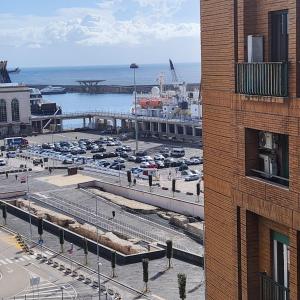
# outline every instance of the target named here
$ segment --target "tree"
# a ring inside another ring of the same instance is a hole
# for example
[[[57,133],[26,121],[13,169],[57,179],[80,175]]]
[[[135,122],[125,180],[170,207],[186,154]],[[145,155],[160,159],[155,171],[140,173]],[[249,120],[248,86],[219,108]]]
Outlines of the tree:
[[[2,214],[4,221],[4,225],[8,224],[7,223],[7,207],[6,203],[2,203]]]
[[[146,258],[142,260],[143,270],[143,280],[145,284],[145,288],[144,290],[145,292],[149,291],[148,287],[149,273],[149,259]]]
[[[116,251],[115,251],[111,253],[111,262],[112,272],[112,276],[113,278],[117,276],[115,275],[116,261]]]
[[[181,300],[187,299],[186,298],[186,275],[183,273],[178,273],[177,275],[178,279],[179,295]]]
[[[88,255],[88,243],[86,239],[84,237],[83,242],[83,248],[85,256],[85,265],[89,264],[88,263],[87,257]]]
[[[166,243],[167,247],[166,251],[166,255],[168,260],[168,269],[172,268],[171,267],[171,260],[173,256],[173,245],[172,240],[167,240]]]
[[[64,231],[61,227],[59,230],[59,238],[61,247],[61,251],[63,254],[64,250]]]
[[[42,240],[43,230],[43,220],[44,219],[40,218],[38,220],[38,233],[40,236],[40,240]]]

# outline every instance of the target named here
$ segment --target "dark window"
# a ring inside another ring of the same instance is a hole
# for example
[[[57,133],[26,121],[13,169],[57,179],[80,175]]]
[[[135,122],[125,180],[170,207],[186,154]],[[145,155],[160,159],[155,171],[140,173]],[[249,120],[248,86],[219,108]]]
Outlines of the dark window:
[[[1,99],[0,102],[0,122],[7,122],[7,117],[6,102],[5,100]]]
[[[270,22],[271,36],[270,34],[271,42],[271,50],[270,48],[271,60],[273,62],[284,62],[288,61],[288,11],[278,11],[270,13]]]
[[[20,102],[16,99],[13,99],[11,103],[12,119],[13,122],[19,122],[20,120],[19,103]]]

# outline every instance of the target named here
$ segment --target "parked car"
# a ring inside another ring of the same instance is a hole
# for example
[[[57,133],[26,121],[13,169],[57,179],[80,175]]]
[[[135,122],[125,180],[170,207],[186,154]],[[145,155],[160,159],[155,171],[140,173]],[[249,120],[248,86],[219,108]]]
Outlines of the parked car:
[[[157,166],[157,168],[161,169],[166,167],[165,166],[165,165],[163,161],[159,160],[155,161],[155,162]]]
[[[190,169],[188,167],[188,165],[184,164],[183,164],[182,165],[178,167],[178,171],[182,171]]]
[[[135,160],[135,163],[139,163],[144,162],[146,161],[144,157],[141,157],[137,156]]]
[[[15,158],[16,156],[16,152],[12,151],[8,152],[6,154],[7,159],[8,158]]]
[[[129,156],[128,159],[128,161],[136,162],[136,156]]]
[[[65,164],[73,164],[73,160],[71,159],[65,159],[65,161],[64,159],[62,163]]]
[[[95,160],[107,158],[103,156],[105,155],[102,153],[101,154],[97,154],[93,155],[93,159]]]
[[[171,156],[174,157],[184,157],[185,155],[185,150],[182,148],[173,148],[171,152]]]
[[[124,159],[119,157],[120,158],[117,158],[113,161],[116,163],[120,163],[124,164],[125,162],[125,160]]]
[[[195,181],[200,179],[200,176],[196,174],[191,174],[193,175],[189,175],[185,177],[185,181]]]
[[[161,161],[165,160],[165,157],[161,154],[157,154],[154,156],[154,160],[157,161]]]
[[[129,156],[127,152],[121,152],[120,155],[120,157],[124,158],[128,158],[128,156]]]
[[[121,164],[117,163],[119,164],[112,164],[110,167],[110,169],[117,170],[121,170],[126,168],[125,164]]]
[[[6,161],[4,159],[0,159],[0,166],[5,166],[6,165]]]
[[[143,150],[139,150],[141,151],[137,151],[135,155],[138,157],[142,157],[147,155],[147,151]]]
[[[141,161],[140,168],[150,168],[150,163],[145,161],[143,162],[142,163]]]

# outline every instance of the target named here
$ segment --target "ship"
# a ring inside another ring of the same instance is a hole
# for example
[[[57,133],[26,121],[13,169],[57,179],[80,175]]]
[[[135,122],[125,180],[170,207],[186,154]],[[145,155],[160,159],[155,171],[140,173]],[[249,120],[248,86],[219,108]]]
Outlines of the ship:
[[[183,81],[179,81],[174,65],[171,59],[169,60],[171,75],[172,73],[172,89],[165,90],[165,76],[161,73],[157,79],[158,85],[153,87],[150,93],[143,93],[137,94],[133,101],[133,105],[131,109],[131,114],[141,116],[155,117],[167,119],[194,120],[198,120],[202,119],[202,108],[199,89],[195,89],[192,91],[187,91],[187,84]],[[136,99],[136,105],[134,104]]]
[[[48,86],[46,87],[41,90],[41,94],[44,95],[63,94],[67,93],[66,92],[66,89],[64,87],[54,86]]]

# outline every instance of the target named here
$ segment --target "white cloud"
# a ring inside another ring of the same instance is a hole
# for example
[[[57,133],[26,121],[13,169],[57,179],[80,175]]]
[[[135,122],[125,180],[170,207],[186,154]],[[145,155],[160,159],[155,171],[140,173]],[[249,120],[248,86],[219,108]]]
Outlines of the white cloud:
[[[146,43],[183,37],[199,37],[200,33],[200,25],[197,23],[177,23],[170,17],[178,11],[185,0],[132,0],[134,4],[138,4],[138,10],[131,18],[123,19],[118,18],[119,13],[122,8],[122,2],[124,9],[125,0],[107,0],[99,2],[96,9],[88,8],[66,8],[58,10],[55,15],[50,17],[30,16],[17,17],[13,15],[5,14],[0,14],[0,45],[20,47],[38,48],[48,45],[59,43],[72,43],[87,46],[114,45],[120,44],[131,45]]]

